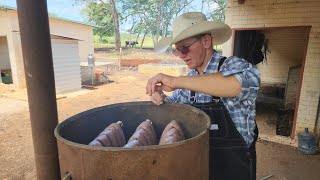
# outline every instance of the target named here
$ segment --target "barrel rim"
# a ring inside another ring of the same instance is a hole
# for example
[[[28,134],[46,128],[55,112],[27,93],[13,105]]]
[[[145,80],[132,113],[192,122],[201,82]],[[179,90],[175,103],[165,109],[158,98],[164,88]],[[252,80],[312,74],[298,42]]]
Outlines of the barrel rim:
[[[61,129],[61,128],[78,119],[78,117],[82,117],[83,114],[92,113],[103,110],[107,106],[110,108],[120,106],[125,104],[126,106],[147,105],[155,105],[150,101],[139,101],[137,102],[125,102],[110,104],[98,107],[93,108],[82,112],[72,116],[66,119],[62,122],[58,124],[54,130],[54,134],[57,140],[64,144],[78,148],[90,150],[117,151],[117,152],[122,151],[137,151],[155,149],[159,149],[168,148],[190,143],[200,138],[205,134],[208,133],[209,135],[210,122],[210,118],[206,113],[199,109],[187,104],[181,104],[170,102],[165,102],[164,104],[172,106],[177,106],[188,109],[198,114],[204,115],[207,120],[207,126],[206,130],[203,131],[197,135],[191,138],[171,144],[161,145],[140,146],[132,148],[114,147],[103,147],[91,146],[74,142],[66,139],[62,137],[59,133]]]

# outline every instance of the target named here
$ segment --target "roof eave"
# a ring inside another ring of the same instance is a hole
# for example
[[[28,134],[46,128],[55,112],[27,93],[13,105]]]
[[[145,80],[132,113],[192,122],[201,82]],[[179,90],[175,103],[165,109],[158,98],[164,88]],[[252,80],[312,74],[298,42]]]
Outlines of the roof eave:
[[[56,20],[61,20],[73,23],[84,25],[92,27],[95,27],[95,25],[90,24],[82,22],[72,20],[64,18],[56,17],[54,17],[49,14],[49,18],[58,19]],[[17,11],[17,8],[9,6],[3,5],[0,4],[0,11],[4,11],[11,10]]]

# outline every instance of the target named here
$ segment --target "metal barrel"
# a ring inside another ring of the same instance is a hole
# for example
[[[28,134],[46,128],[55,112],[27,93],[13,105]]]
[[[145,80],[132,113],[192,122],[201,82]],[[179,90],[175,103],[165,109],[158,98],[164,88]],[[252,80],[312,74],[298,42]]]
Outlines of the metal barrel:
[[[191,179],[197,180],[208,179],[209,170],[208,169],[209,162],[208,158],[209,154],[209,134],[210,118],[202,111],[192,106],[172,103],[165,103],[159,106],[154,105],[150,102],[129,102],[109,105],[92,109],[68,118],[57,126],[54,133],[57,139],[61,177],[65,177],[67,175],[74,180],[81,179],[96,179],[113,180],[122,179],[139,180],[143,179],[150,180],[154,179],[161,180],[186,180]],[[123,122],[123,128],[127,141],[134,132],[137,126],[146,119],[150,119],[153,123],[158,139],[159,139],[166,125],[172,120],[176,120],[181,127],[187,139],[170,145],[160,145],[144,146],[133,148],[111,147],[98,147],[86,145],[91,141],[106,127],[110,124],[119,120]]]

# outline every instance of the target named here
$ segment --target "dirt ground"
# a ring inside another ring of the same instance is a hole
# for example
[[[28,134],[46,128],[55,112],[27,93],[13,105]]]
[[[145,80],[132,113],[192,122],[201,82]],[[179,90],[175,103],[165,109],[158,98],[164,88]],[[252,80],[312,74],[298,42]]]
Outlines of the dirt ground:
[[[36,174],[33,149],[30,120],[29,115],[27,98],[25,90],[15,90],[12,85],[0,85],[0,180],[3,179],[36,179]],[[257,179],[261,179],[267,176],[271,176],[270,179],[279,180],[320,180],[320,154],[309,156],[303,155],[299,153],[296,147],[267,141],[274,138],[270,136],[275,121],[271,119],[274,115],[266,115],[257,120],[261,137],[257,143]],[[145,93],[145,86],[146,82],[149,77],[136,71],[113,71],[110,78],[113,82],[98,86],[93,89],[83,89],[77,92],[60,95],[57,100],[59,123],[67,118],[76,114],[92,108],[115,103],[134,101],[139,101],[150,100]]]

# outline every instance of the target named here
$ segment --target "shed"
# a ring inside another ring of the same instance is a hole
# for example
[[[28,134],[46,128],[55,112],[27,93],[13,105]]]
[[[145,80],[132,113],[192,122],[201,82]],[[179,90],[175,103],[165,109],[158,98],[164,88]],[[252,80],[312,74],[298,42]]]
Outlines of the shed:
[[[264,39],[262,49],[264,56],[264,61],[256,65],[261,73],[261,79],[262,91],[274,88],[282,97],[284,109],[294,109],[292,124],[291,138],[295,138],[295,136],[305,128],[309,128],[309,131],[319,135],[320,131],[319,103],[320,89],[320,0],[267,0],[228,0],[226,7],[226,23],[233,29],[233,36],[228,42],[224,44],[224,54],[228,56],[233,55],[237,55],[243,57],[248,57],[245,51],[249,51],[251,49],[242,48],[251,42],[249,38],[253,38],[257,33],[264,35]]]
[[[80,62],[83,61],[83,62],[87,61],[88,54],[94,52],[93,37],[93,29],[92,25],[57,17],[49,17],[49,21],[51,38],[52,53],[56,88],[56,94],[77,90],[81,88]],[[16,88],[25,88],[26,86],[24,66],[21,45],[20,34],[19,29],[18,16],[16,8],[0,5],[0,69],[3,74],[10,74],[11,80]]]

